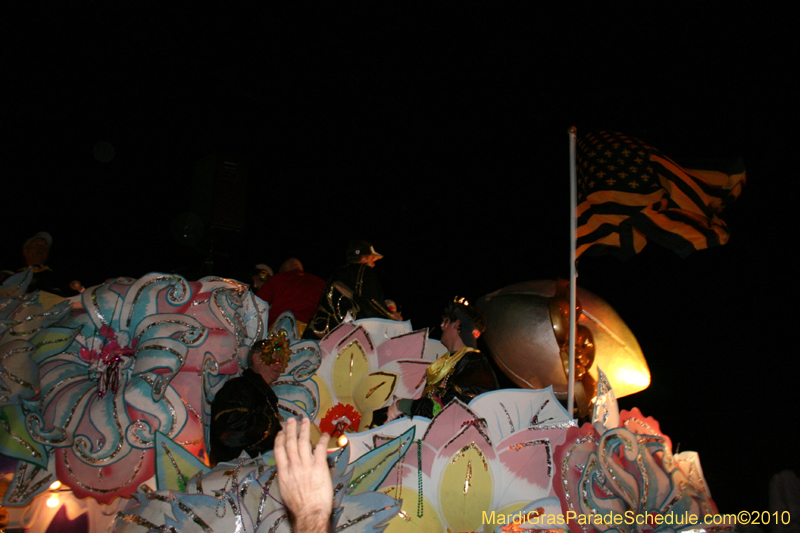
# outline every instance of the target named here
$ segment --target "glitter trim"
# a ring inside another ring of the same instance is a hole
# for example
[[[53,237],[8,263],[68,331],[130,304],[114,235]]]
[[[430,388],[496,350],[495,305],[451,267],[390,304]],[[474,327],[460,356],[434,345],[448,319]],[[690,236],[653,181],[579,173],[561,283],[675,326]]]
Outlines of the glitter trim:
[[[0,359],[0,363],[3,363],[7,358],[17,354],[28,352],[34,352],[34,347],[29,344],[29,345],[7,351]],[[7,343],[10,344],[12,343]]]
[[[149,493],[144,496],[150,500],[157,500],[177,507],[187,515],[190,519],[207,533],[213,533],[213,531],[209,525],[201,518],[194,513],[193,509],[172,494]]]
[[[112,417],[117,431],[118,443],[115,449],[109,454],[99,459],[88,456],[86,448],[91,449],[91,445],[89,441],[82,437],[75,438],[72,448],[75,453],[86,463],[91,464],[107,463],[116,457],[122,449],[125,438],[125,432],[123,432],[121,424],[119,420],[118,406],[118,402],[123,401],[122,409],[125,410],[124,403],[124,399],[120,401],[120,395],[119,390],[114,393],[112,404]]]
[[[123,520],[127,522],[132,523],[147,529],[148,532],[153,531],[165,532],[176,531],[174,528],[170,528],[166,529],[166,526],[159,526],[151,522],[136,514],[131,514],[120,511],[116,513],[116,520]]]
[[[428,328],[423,328],[423,329],[411,331],[411,332],[398,335],[391,339],[398,339],[403,337],[415,335],[420,334],[420,332],[423,332],[424,338],[423,342],[421,344],[421,350],[419,354],[419,358],[422,359],[424,358],[425,349],[427,342],[429,334]],[[404,360],[408,358],[404,356]]]
[[[36,388],[31,384],[4,370],[0,370],[0,377],[4,377],[20,385],[24,388],[29,389],[35,393],[39,393],[39,389]],[[7,393],[10,394],[10,389],[0,386],[0,390],[5,394]]]
[[[529,427],[533,427],[538,426],[553,419],[553,417],[548,418],[540,421],[538,417],[550,401],[550,399],[546,399],[541,405],[537,411],[534,415],[530,423]]]
[[[374,509],[364,514],[354,518],[338,526],[334,530],[334,532],[337,533],[373,516],[378,513],[397,507],[395,506],[388,506],[383,508],[378,509]]]
[[[411,438],[406,438],[405,441],[399,442],[394,450],[390,451],[381,461],[372,468],[363,473],[353,480],[348,484],[348,488],[352,490],[358,486],[366,477],[370,475],[376,470],[389,460],[394,455],[399,453],[405,445]]]
[[[40,452],[36,450],[27,442],[24,439],[12,432],[10,427],[5,420],[0,419],[0,423],[5,431],[11,438],[29,451],[31,456],[35,458],[40,459],[44,457]]]
[[[51,483],[51,479],[54,477],[52,473],[47,472],[47,476],[30,486],[28,484],[32,482],[40,471],[47,471],[26,462],[18,462],[17,471],[14,477],[14,489],[11,494],[6,496],[8,503],[18,503],[27,499],[38,491],[43,485]],[[33,467],[30,476],[26,476],[28,467]]]
[[[616,482],[617,478],[617,470],[612,466],[614,463],[608,460],[607,456],[608,450],[607,451],[609,438],[604,437],[601,442],[601,446],[599,446],[598,452],[600,459],[607,467],[612,479]],[[613,436],[622,441],[623,446],[628,450],[634,450],[634,443],[621,434],[617,433]],[[623,484],[617,483],[620,489],[624,494],[628,501],[633,502],[635,499],[631,493],[627,490]],[[637,455],[636,459],[637,465],[642,474],[643,464],[640,464],[641,456],[637,451]],[[644,509],[644,506],[640,503],[640,507]]]
[[[99,494],[105,494],[117,491],[118,490],[132,482],[138,474],[143,464],[146,452],[142,450],[139,462],[134,469],[133,473],[129,479],[118,486],[110,489],[102,489],[83,484],[75,475],[70,466],[67,455],[67,449],[62,450],[64,464],[68,471],[69,475],[79,487],[89,491],[95,492]]]
[[[59,430],[61,434],[61,438],[51,439],[44,438],[39,435],[38,431],[33,428],[34,423],[40,427],[44,425],[44,420],[35,413],[30,413],[26,418],[26,427],[33,438],[38,441],[53,445],[59,444],[67,440],[67,433],[65,429],[59,428],[53,428],[53,431]],[[70,424],[77,408],[83,401],[85,397],[94,391],[88,388],[80,397],[71,410],[69,416],[64,424],[64,428],[68,428]],[[46,405],[43,399],[42,405]],[[78,378],[83,376],[74,376]]]
[[[392,393],[396,389],[397,375],[392,373],[379,371],[369,375],[376,376],[386,376],[391,382],[389,389],[386,396],[383,401],[385,402],[388,401]],[[369,390],[366,394],[366,398],[368,398],[379,388],[389,382],[383,381],[379,384]]]
[[[190,296],[191,290],[185,279],[179,276],[157,276],[142,284],[131,300],[130,309],[135,308],[137,302],[146,288],[156,283],[163,281],[177,281],[177,284],[174,283],[169,286],[167,294],[167,300],[173,305],[178,305],[185,302]],[[130,328],[133,313],[129,313],[126,322],[126,329]],[[93,298],[96,299],[95,293],[93,293]]]
[[[588,442],[598,443],[595,437],[590,435],[576,440],[566,453],[562,461],[561,468],[562,487],[565,495],[565,501],[569,509],[576,513],[575,506],[569,488],[569,482],[567,478],[567,475],[570,468],[569,461],[575,450],[581,445]],[[589,527],[585,524],[579,523],[580,527],[585,531],[589,531]]]
[[[452,456],[450,463],[451,465],[456,463],[459,460],[464,457],[466,453],[470,450],[472,450],[476,452],[480,458],[484,466],[484,470],[488,472],[488,464],[483,452],[476,444],[474,441],[464,446],[457,452]]]
[[[162,442],[161,445],[169,460],[176,472],[180,485],[180,490],[185,493],[189,478],[182,473],[171,451],[166,443]]]
[[[549,439],[536,439],[538,440],[528,441],[523,443],[519,443],[508,447],[509,450],[519,451],[521,449],[526,447],[540,445],[544,445],[545,450],[546,454],[547,468],[547,473],[548,477],[552,477],[552,453]]]
[[[478,432],[490,446],[492,445],[491,440],[484,430],[488,425],[485,419],[481,418],[466,421],[462,423],[461,429],[455,434],[455,436],[446,443],[442,449],[446,448],[466,432],[469,427],[474,427]]]
[[[275,533],[280,529],[282,525],[288,518],[288,514],[284,514],[276,519],[273,525],[268,531],[268,533]]]
[[[508,422],[511,429],[512,434],[516,431],[512,420],[510,415],[508,411],[502,402],[499,403],[499,404],[503,410],[506,416],[506,418]]]

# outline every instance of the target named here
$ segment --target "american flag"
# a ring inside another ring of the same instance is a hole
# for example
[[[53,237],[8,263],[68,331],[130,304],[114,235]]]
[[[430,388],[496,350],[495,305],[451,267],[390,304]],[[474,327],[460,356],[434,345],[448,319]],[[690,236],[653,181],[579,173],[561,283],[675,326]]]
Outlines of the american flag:
[[[577,144],[578,206],[578,234],[576,256],[612,253],[622,258],[628,258],[639,252],[649,240],[671,249],[684,258],[693,251],[727,243],[729,235],[726,225],[718,216],[724,207],[739,196],[745,183],[745,173],[740,161],[735,171],[684,169],[657,150],[634,138],[617,133],[602,132],[579,137]]]

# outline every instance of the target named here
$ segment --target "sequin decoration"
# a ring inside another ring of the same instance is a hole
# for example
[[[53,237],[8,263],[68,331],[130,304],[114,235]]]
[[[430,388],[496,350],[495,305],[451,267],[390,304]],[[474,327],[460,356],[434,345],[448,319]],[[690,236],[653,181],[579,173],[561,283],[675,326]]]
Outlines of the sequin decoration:
[[[488,465],[485,457],[481,449],[477,446],[475,442],[470,442],[470,443],[462,447],[459,451],[455,453],[451,459],[451,464],[455,464],[459,460],[464,457],[466,453],[470,450],[474,450],[481,460],[485,471],[488,471]]]
[[[552,454],[550,442],[548,439],[537,439],[530,441],[524,442],[509,446],[509,450],[518,451],[526,447],[533,446],[543,446],[546,454],[547,472],[548,477],[552,475]]]
[[[275,461],[270,452],[254,460],[244,459],[218,465],[210,471],[188,483],[185,491],[165,490],[133,494],[138,504],[118,514],[114,525],[118,533],[141,533],[145,531],[201,531],[205,533],[218,533],[283,530],[287,526],[288,512],[283,506],[274,468],[265,465]],[[382,530],[387,520],[398,513],[399,505],[390,497],[382,493],[367,491],[354,496],[340,487],[352,486],[355,479],[350,476],[364,477],[364,472],[348,464],[348,450],[339,451],[341,460],[334,460],[331,476],[335,486],[340,488],[334,496],[334,506],[337,510],[332,521],[332,530],[359,533]],[[204,492],[200,493],[198,479],[203,478]],[[378,463],[384,463],[386,457],[376,457]],[[397,458],[396,448],[390,463]]]
[[[419,388],[417,384],[423,379],[427,360],[434,360],[436,356],[432,347],[429,351],[426,331],[412,332],[409,323],[392,322],[376,319],[365,319],[340,324],[325,335],[319,344],[321,362],[313,380],[319,387],[320,405],[319,416],[315,423],[319,424],[331,409],[339,404],[353,406],[360,414],[360,424],[355,430],[362,431],[372,424],[372,412],[387,406],[393,396],[406,398],[415,396]]]
[[[664,515],[677,509],[690,515],[716,514],[717,510],[705,487],[705,481],[687,468],[676,467],[664,436],[652,434],[636,434],[623,427],[609,428],[600,435],[590,423],[582,427],[569,430],[565,443],[556,449],[556,464],[559,465],[561,482],[556,488],[566,505],[565,510],[589,517],[627,511],[637,516]],[[587,532],[591,529],[589,518],[575,521]],[[651,424],[629,424],[637,429],[658,427],[654,420]],[[673,525],[661,526],[670,530],[691,529],[695,526],[677,527]]]
[[[244,358],[250,345],[264,332],[257,301],[237,282],[210,277],[193,283],[173,274],[150,274],[139,279],[118,278],[85,290],[81,296],[81,308],[59,326],[72,332],[74,337],[59,350],[49,350],[36,358],[40,379],[41,399],[26,416],[26,428],[35,441],[58,450],[54,460],[58,478],[80,498],[91,497],[105,504],[120,496],[129,497],[139,485],[153,475],[155,431],[159,431],[178,442],[202,460],[205,456],[203,416],[187,406],[205,404],[202,370],[213,366],[218,384],[239,370],[239,357]],[[226,361],[206,361],[210,354],[235,354]]]

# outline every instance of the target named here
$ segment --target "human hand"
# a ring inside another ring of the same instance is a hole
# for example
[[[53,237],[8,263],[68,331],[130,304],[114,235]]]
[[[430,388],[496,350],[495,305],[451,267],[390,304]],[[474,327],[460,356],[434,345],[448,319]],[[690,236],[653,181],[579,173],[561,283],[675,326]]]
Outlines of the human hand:
[[[333,503],[333,486],[327,461],[327,446],[330,436],[323,434],[312,454],[310,439],[310,420],[304,417],[298,429],[295,418],[290,418],[285,421],[283,430],[279,432],[275,439],[274,453],[278,472],[278,484],[283,502],[294,517],[295,532],[300,533],[321,533],[330,531],[330,522]]]

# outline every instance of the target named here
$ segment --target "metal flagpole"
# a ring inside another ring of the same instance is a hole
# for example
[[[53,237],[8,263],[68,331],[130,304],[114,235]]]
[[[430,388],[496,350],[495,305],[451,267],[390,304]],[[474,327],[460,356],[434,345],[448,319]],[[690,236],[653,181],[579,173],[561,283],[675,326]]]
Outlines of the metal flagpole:
[[[576,158],[576,129],[573,125],[568,131],[570,147],[570,267],[569,290],[569,333],[568,337],[569,347],[569,369],[567,377],[568,383],[568,405],[567,409],[570,416],[573,416],[574,408],[574,390],[575,360],[576,316],[576,286],[577,280],[576,257],[577,235],[577,181]]]

